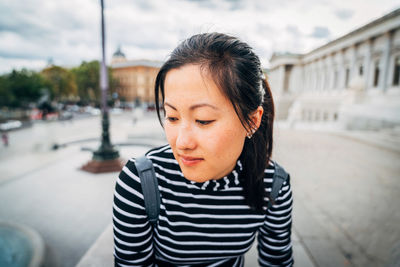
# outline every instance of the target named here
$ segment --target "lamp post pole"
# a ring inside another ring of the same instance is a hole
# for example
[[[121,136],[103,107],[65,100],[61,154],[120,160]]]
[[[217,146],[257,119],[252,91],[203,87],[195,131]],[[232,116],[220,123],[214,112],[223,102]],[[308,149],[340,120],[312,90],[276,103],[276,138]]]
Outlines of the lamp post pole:
[[[109,129],[109,117],[107,103],[108,79],[107,70],[105,60],[105,34],[104,11],[104,0],[100,0],[101,2],[101,30],[102,52],[102,58],[100,72],[100,84],[102,99],[101,103],[102,109],[102,133],[101,144],[97,151],[93,151],[93,160],[110,160],[115,159],[119,157],[119,153],[112,145],[110,140]]]
[[[101,173],[105,172],[118,171],[122,168],[121,164],[121,160],[119,158],[119,153],[114,147],[111,143],[110,139],[109,128],[109,117],[107,103],[108,79],[107,70],[105,60],[105,34],[104,11],[104,5],[103,0],[100,0],[101,4],[101,30],[102,52],[102,59],[100,69],[100,84],[102,99],[101,98],[102,118],[102,128],[101,145],[97,150],[93,151],[93,155],[92,160],[82,167],[83,170],[94,173]]]

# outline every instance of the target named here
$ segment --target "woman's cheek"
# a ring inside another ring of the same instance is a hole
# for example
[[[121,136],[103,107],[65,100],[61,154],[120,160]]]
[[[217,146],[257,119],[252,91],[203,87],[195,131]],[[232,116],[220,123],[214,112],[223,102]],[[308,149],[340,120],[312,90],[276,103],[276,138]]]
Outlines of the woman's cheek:
[[[226,149],[227,145],[228,147],[231,141],[231,132],[224,127],[225,126],[219,126],[221,127],[216,127],[209,131],[205,139],[210,146],[211,151],[212,150],[216,150],[215,152],[216,154],[220,153],[222,149]]]
[[[176,135],[176,127],[174,127],[168,123],[167,122],[164,126],[164,129],[167,140],[170,145],[173,146],[175,145]]]
[[[224,125],[226,126],[219,130],[220,133],[215,141],[216,142],[215,147],[219,151],[226,156],[225,154],[235,155],[240,154],[243,148],[245,138],[242,136],[238,130],[238,127],[236,127],[232,125]]]

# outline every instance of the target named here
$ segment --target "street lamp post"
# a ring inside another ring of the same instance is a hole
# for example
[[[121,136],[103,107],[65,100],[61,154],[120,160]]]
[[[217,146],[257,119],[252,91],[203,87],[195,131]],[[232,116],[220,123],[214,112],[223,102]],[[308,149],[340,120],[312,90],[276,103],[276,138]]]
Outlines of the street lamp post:
[[[109,128],[109,117],[107,103],[108,79],[107,70],[105,60],[105,34],[104,11],[104,5],[103,0],[100,0],[101,4],[101,30],[102,52],[102,58],[100,70],[100,83],[102,99],[101,103],[102,111],[102,126],[101,145],[97,150],[93,151],[93,155],[92,160],[82,167],[83,170],[94,173],[99,173],[106,172],[117,171],[121,170],[122,166],[122,162],[119,158],[119,153],[114,147],[111,143],[110,139]]]

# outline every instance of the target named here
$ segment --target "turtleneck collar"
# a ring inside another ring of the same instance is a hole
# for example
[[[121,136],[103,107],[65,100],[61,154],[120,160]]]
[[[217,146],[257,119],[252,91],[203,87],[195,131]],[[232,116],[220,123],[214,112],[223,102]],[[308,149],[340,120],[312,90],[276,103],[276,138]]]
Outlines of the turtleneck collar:
[[[233,187],[239,187],[240,183],[239,179],[239,175],[242,170],[242,163],[238,160],[234,168],[230,173],[223,177],[219,179],[213,180],[209,180],[205,182],[200,183],[200,182],[191,181],[187,180],[187,182],[197,187],[202,190],[210,190],[215,191],[226,190]]]

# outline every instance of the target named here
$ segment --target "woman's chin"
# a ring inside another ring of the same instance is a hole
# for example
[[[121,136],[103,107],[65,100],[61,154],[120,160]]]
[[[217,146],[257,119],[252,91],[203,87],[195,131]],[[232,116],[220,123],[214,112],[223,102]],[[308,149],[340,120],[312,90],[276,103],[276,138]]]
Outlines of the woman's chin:
[[[186,171],[182,170],[182,172],[185,178],[190,181],[198,183],[202,183],[212,179],[205,176],[201,176],[199,173],[191,171]]]

